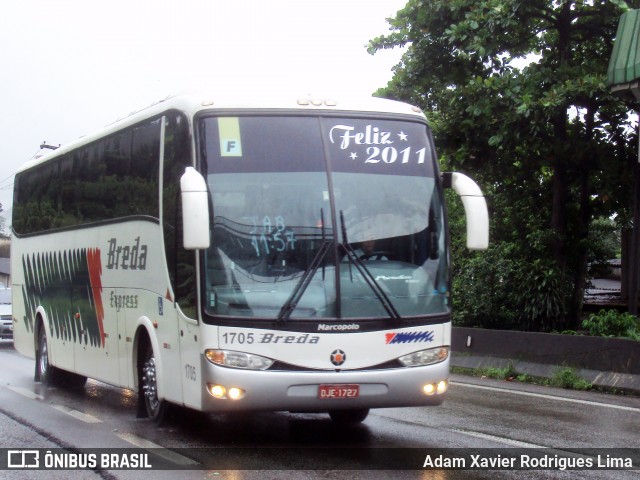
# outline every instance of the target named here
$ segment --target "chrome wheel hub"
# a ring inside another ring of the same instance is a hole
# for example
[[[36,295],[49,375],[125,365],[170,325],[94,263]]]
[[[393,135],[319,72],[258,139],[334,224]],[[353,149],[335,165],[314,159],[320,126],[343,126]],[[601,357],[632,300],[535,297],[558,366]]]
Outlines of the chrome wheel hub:
[[[145,362],[142,371],[142,387],[145,397],[152,407],[156,406],[158,402],[157,393],[157,389],[156,370],[155,359],[152,357]]]

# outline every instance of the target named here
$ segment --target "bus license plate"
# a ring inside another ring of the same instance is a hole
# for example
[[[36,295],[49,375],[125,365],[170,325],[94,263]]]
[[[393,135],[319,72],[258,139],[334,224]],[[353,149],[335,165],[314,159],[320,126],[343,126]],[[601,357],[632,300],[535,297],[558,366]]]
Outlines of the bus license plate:
[[[359,398],[359,385],[355,384],[331,384],[327,385],[319,385],[318,392],[318,399],[332,399],[355,398]]]

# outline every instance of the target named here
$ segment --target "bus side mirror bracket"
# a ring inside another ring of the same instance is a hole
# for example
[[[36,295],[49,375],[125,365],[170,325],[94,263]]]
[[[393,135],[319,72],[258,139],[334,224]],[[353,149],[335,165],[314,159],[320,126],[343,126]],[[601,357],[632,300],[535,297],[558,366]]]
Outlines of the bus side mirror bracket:
[[[209,210],[207,186],[204,177],[196,170],[192,167],[187,167],[180,180],[182,207],[183,229],[183,240],[184,248],[188,250],[203,249],[209,248],[210,240]]]
[[[488,248],[489,242],[489,224],[488,211],[486,201],[478,185],[469,177],[463,174],[456,172],[446,172],[441,174],[444,188],[452,188],[461,199],[464,207],[466,220],[467,238],[467,248],[471,250],[484,250]]]

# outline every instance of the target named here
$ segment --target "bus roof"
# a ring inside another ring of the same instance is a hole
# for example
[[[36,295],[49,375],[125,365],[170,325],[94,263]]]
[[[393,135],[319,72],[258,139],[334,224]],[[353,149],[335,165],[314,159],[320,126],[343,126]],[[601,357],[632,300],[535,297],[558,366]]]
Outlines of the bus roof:
[[[246,110],[268,110],[272,111],[283,110],[292,111],[292,110],[324,112],[344,113],[382,113],[413,116],[424,120],[425,116],[420,108],[401,102],[375,97],[352,98],[344,100],[310,96],[301,97],[264,95],[265,96],[228,97],[198,92],[169,96],[149,106],[122,117],[98,131],[80,138],[42,156],[28,161],[19,168],[18,172],[26,170],[55,157],[117,132],[122,129],[173,109],[182,111],[192,119],[197,113],[205,111]]]

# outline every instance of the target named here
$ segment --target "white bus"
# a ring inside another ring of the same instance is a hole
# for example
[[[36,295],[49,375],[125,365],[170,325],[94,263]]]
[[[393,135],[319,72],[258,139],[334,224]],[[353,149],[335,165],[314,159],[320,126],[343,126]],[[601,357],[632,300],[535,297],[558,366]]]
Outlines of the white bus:
[[[169,98],[117,122],[103,130],[27,163],[16,175],[13,210],[12,280],[15,348],[36,361],[35,380],[43,383],[82,387],[88,377],[138,392],[139,413],[160,422],[172,404],[207,412],[256,411],[328,412],[335,421],[360,422],[372,408],[441,404],[447,387],[451,336],[449,258],[443,188],[451,185],[463,198],[467,220],[467,245],[480,250],[488,244],[488,218],[485,200],[476,184],[465,175],[439,173],[430,130],[420,110],[402,103],[373,98],[360,103],[307,99],[278,102],[264,100],[230,102],[220,97],[186,95]]]

